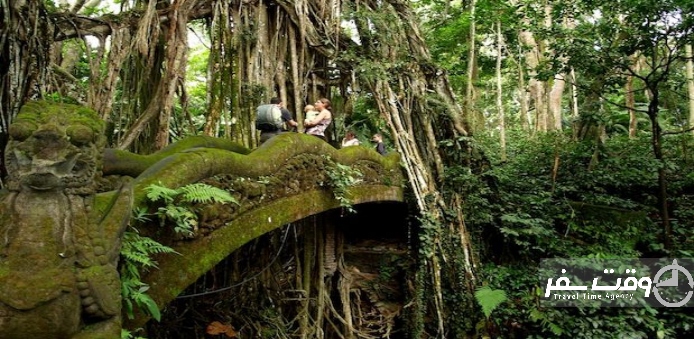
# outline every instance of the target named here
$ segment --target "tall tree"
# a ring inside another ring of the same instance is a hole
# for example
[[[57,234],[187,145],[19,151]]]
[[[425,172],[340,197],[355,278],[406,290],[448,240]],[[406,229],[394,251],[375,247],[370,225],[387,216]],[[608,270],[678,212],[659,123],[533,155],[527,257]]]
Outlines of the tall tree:
[[[686,75],[688,92],[689,114],[689,128],[691,128],[694,135],[694,63],[692,49],[692,44],[685,44],[686,70]]]
[[[567,72],[563,71],[555,74],[551,82],[551,87],[547,93],[548,109],[547,117],[548,121],[548,130],[554,130],[558,131],[562,130],[563,112],[562,101],[566,82],[565,80]],[[545,17],[544,26],[547,28],[551,27],[552,23],[552,5],[548,0],[545,4]],[[546,38],[543,42],[545,54],[550,55],[553,53],[550,47],[550,40]],[[567,28],[569,27],[568,20],[560,17],[560,19]]]
[[[506,161],[506,124],[503,103],[503,94],[501,70],[503,55],[503,36],[501,26],[501,20],[497,19],[496,23],[497,29],[497,48],[496,73],[497,97],[496,104],[498,113],[500,138],[501,156],[502,161]]]
[[[48,14],[38,1],[21,1],[4,2],[0,8],[0,156],[4,160],[4,151],[8,138],[8,128],[13,119],[17,114],[25,98],[36,95],[47,76],[49,69],[49,63],[51,43],[44,38],[53,34],[51,22],[46,19]],[[3,179],[6,174],[3,160],[3,166],[0,166],[0,174]]]
[[[465,94],[465,110],[466,114],[471,120],[471,125],[473,129],[483,131],[485,123],[484,117],[475,110],[475,89],[474,84],[476,73],[477,56],[476,51],[477,46],[476,42],[476,6],[477,8],[476,0],[472,0],[469,4],[469,12],[470,20],[468,42],[467,73],[467,78]]]
[[[543,44],[539,43],[533,31],[538,28],[530,23],[536,20],[544,23],[545,6],[535,3],[527,3],[520,5],[523,10],[522,29],[519,33],[519,40],[523,45],[525,63],[528,67],[527,72],[529,79],[528,85],[529,99],[535,110],[535,121],[534,131],[547,131],[548,127],[548,119],[547,114],[548,110],[546,92],[547,82],[540,78],[539,70],[539,66],[544,59],[543,55],[544,51]]]
[[[599,104],[606,103],[620,106],[607,95],[621,88],[627,76],[632,76],[643,83],[649,95],[647,109],[639,111],[647,115],[651,123],[651,140],[653,156],[661,165],[658,169],[658,207],[663,226],[663,240],[666,248],[670,246],[671,230],[668,201],[666,160],[662,150],[663,131],[659,121],[661,93],[665,88],[666,81],[674,75],[674,64],[683,60],[685,45],[691,40],[694,27],[694,22],[687,16],[681,17],[679,13],[691,13],[692,5],[687,2],[672,0],[661,1],[656,4],[647,0],[635,0],[627,2],[599,1],[585,1],[571,2],[574,7],[564,6],[562,10],[570,10],[565,15],[580,18],[580,22],[575,29],[569,30],[557,26],[552,33],[557,37],[558,59],[564,68],[569,65],[599,80],[586,89],[596,96],[600,97]],[[643,70],[636,67],[632,56],[638,52],[644,59],[646,66]],[[578,7],[581,11],[574,11]]]

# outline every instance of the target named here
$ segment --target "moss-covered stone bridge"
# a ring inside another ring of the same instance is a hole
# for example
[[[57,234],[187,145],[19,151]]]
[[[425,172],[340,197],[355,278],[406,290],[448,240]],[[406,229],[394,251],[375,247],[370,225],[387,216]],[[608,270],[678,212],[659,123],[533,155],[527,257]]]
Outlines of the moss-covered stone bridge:
[[[139,232],[173,248],[177,253],[157,257],[158,267],[142,277],[150,285],[149,294],[161,308],[218,263],[248,242],[288,223],[343,206],[386,201],[402,202],[404,181],[397,154],[382,156],[367,147],[353,146],[338,150],[318,138],[302,134],[290,133],[278,135],[252,151],[223,139],[204,137],[192,137],[174,144],[157,153],[146,156],[105,148],[104,124],[96,113],[86,107],[42,101],[26,103],[11,126],[4,160],[8,173],[5,189],[0,190],[0,297],[0,338],[43,337],[80,339],[119,338],[122,322],[118,258],[124,233],[129,225],[136,226]],[[238,203],[197,205],[199,216],[192,234],[181,235],[155,221],[143,223],[133,219],[133,208],[146,208],[155,212],[159,206],[147,199],[147,188],[154,184],[174,189],[202,181],[230,192]],[[140,316],[132,323],[142,325],[148,317]]]
[[[210,138],[193,138],[154,155],[145,157],[118,151],[106,151],[104,174],[123,174],[136,175],[134,182],[134,206],[147,206],[145,188],[151,184],[175,188],[192,182],[203,182],[228,190],[239,204],[219,204],[203,206],[198,227],[193,236],[183,238],[179,235],[159,231],[154,237],[175,249],[181,255],[164,255],[157,259],[159,268],[150,272],[143,280],[150,285],[149,294],[161,308],[222,260],[248,242],[266,233],[289,223],[347,204],[355,205],[373,202],[403,201],[403,177],[398,154],[393,153],[385,157],[366,147],[349,147],[338,150],[315,137],[294,133],[287,133],[274,138],[252,151]],[[155,226],[143,232],[153,234],[159,228]],[[144,317],[135,321],[133,325],[141,325]],[[137,166],[147,169],[138,174]]]

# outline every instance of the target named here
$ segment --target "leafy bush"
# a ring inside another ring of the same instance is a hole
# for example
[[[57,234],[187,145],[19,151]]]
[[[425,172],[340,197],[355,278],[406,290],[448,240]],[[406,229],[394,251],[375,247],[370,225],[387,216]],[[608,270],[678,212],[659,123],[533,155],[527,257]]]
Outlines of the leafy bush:
[[[617,257],[632,258],[670,255],[690,257],[693,252],[692,232],[694,219],[694,165],[688,150],[693,148],[691,136],[667,137],[664,141],[664,164],[654,160],[649,138],[630,139],[625,136],[615,135],[602,144],[572,140],[568,135],[550,134],[527,137],[516,131],[509,131],[508,161],[501,162],[498,142],[481,135],[477,137],[478,144],[492,160],[493,166],[479,175],[471,174],[464,168],[447,168],[445,179],[450,191],[465,197],[464,210],[467,225],[476,240],[481,262],[487,264],[479,269],[480,281],[485,284],[484,291],[505,291],[506,300],[503,308],[482,294],[475,296],[484,314],[496,328],[486,330],[501,337],[554,338],[665,338],[691,335],[692,316],[677,310],[645,308],[547,308],[540,305],[540,286],[536,271],[541,258]],[[663,249],[657,202],[657,172],[663,165],[666,169],[675,247],[669,252]]]
[[[165,205],[158,207],[156,214],[163,226],[167,220],[173,221],[175,231],[189,237],[192,236],[197,227],[197,217],[196,210],[193,204],[198,203],[238,203],[235,199],[229,192],[213,186],[201,183],[194,183],[175,189],[168,188],[160,185],[152,184],[146,187],[147,197],[150,201],[155,202],[162,201]]]
[[[352,207],[352,203],[347,194],[349,188],[363,181],[363,175],[359,170],[347,165],[339,164],[326,155],[325,157],[327,165],[326,172],[330,181],[326,184],[332,188],[335,199],[339,201],[340,205],[348,211],[353,213],[357,211]]]
[[[134,307],[136,306],[154,319],[159,320],[161,315],[158,307],[154,301],[147,293],[149,286],[141,280],[141,272],[158,267],[152,255],[166,253],[176,253],[173,249],[145,236],[140,235],[135,227],[131,227],[125,232],[121,252],[120,268],[122,296],[126,315],[132,319],[134,315]],[[167,220],[174,221],[174,230],[190,237],[197,226],[197,214],[193,203],[228,203],[237,201],[226,191],[203,183],[194,183],[176,189],[172,189],[159,185],[150,185],[146,188],[148,199],[153,202],[163,202],[164,206],[158,207],[155,214],[158,218],[161,225],[165,225]],[[134,218],[137,222],[144,223],[151,221],[145,207],[134,210]],[[131,336],[130,332],[122,335]]]

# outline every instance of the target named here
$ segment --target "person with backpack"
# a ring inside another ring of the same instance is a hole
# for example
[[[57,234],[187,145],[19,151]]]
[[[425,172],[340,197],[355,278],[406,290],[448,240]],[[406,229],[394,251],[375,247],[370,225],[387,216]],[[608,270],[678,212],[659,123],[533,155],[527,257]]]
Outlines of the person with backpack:
[[[258,106],[256,120],[256,129],[260,130],[260,143],[263,143],[272,137],[286,131],[285,128],[285,124],[294,129],[299,125],[293,119],[290,112],[282,105],[282,100],[278,97],[274,97],[270,100],[270,104]]]

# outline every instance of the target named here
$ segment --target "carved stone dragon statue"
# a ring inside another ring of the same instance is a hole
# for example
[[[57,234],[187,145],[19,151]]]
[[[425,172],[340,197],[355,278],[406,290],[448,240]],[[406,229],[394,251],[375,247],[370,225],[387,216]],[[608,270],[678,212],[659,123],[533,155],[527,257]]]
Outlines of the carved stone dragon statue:
[[[71,339],[120,338],[121,324],[121,307],[120,284],[117,264],[122,236],[130,216],[132,194],[128,183],[123,184],[118,191],[101,200],[95,190],[101,175],[103,147],[105,143],[103,124],[95,112],[81,106],[32,101],[24,106],[9,130],[10,138],[6,151],[5,162],[8,173],[6,190],[0,191],[0,338],[34,338]]]

